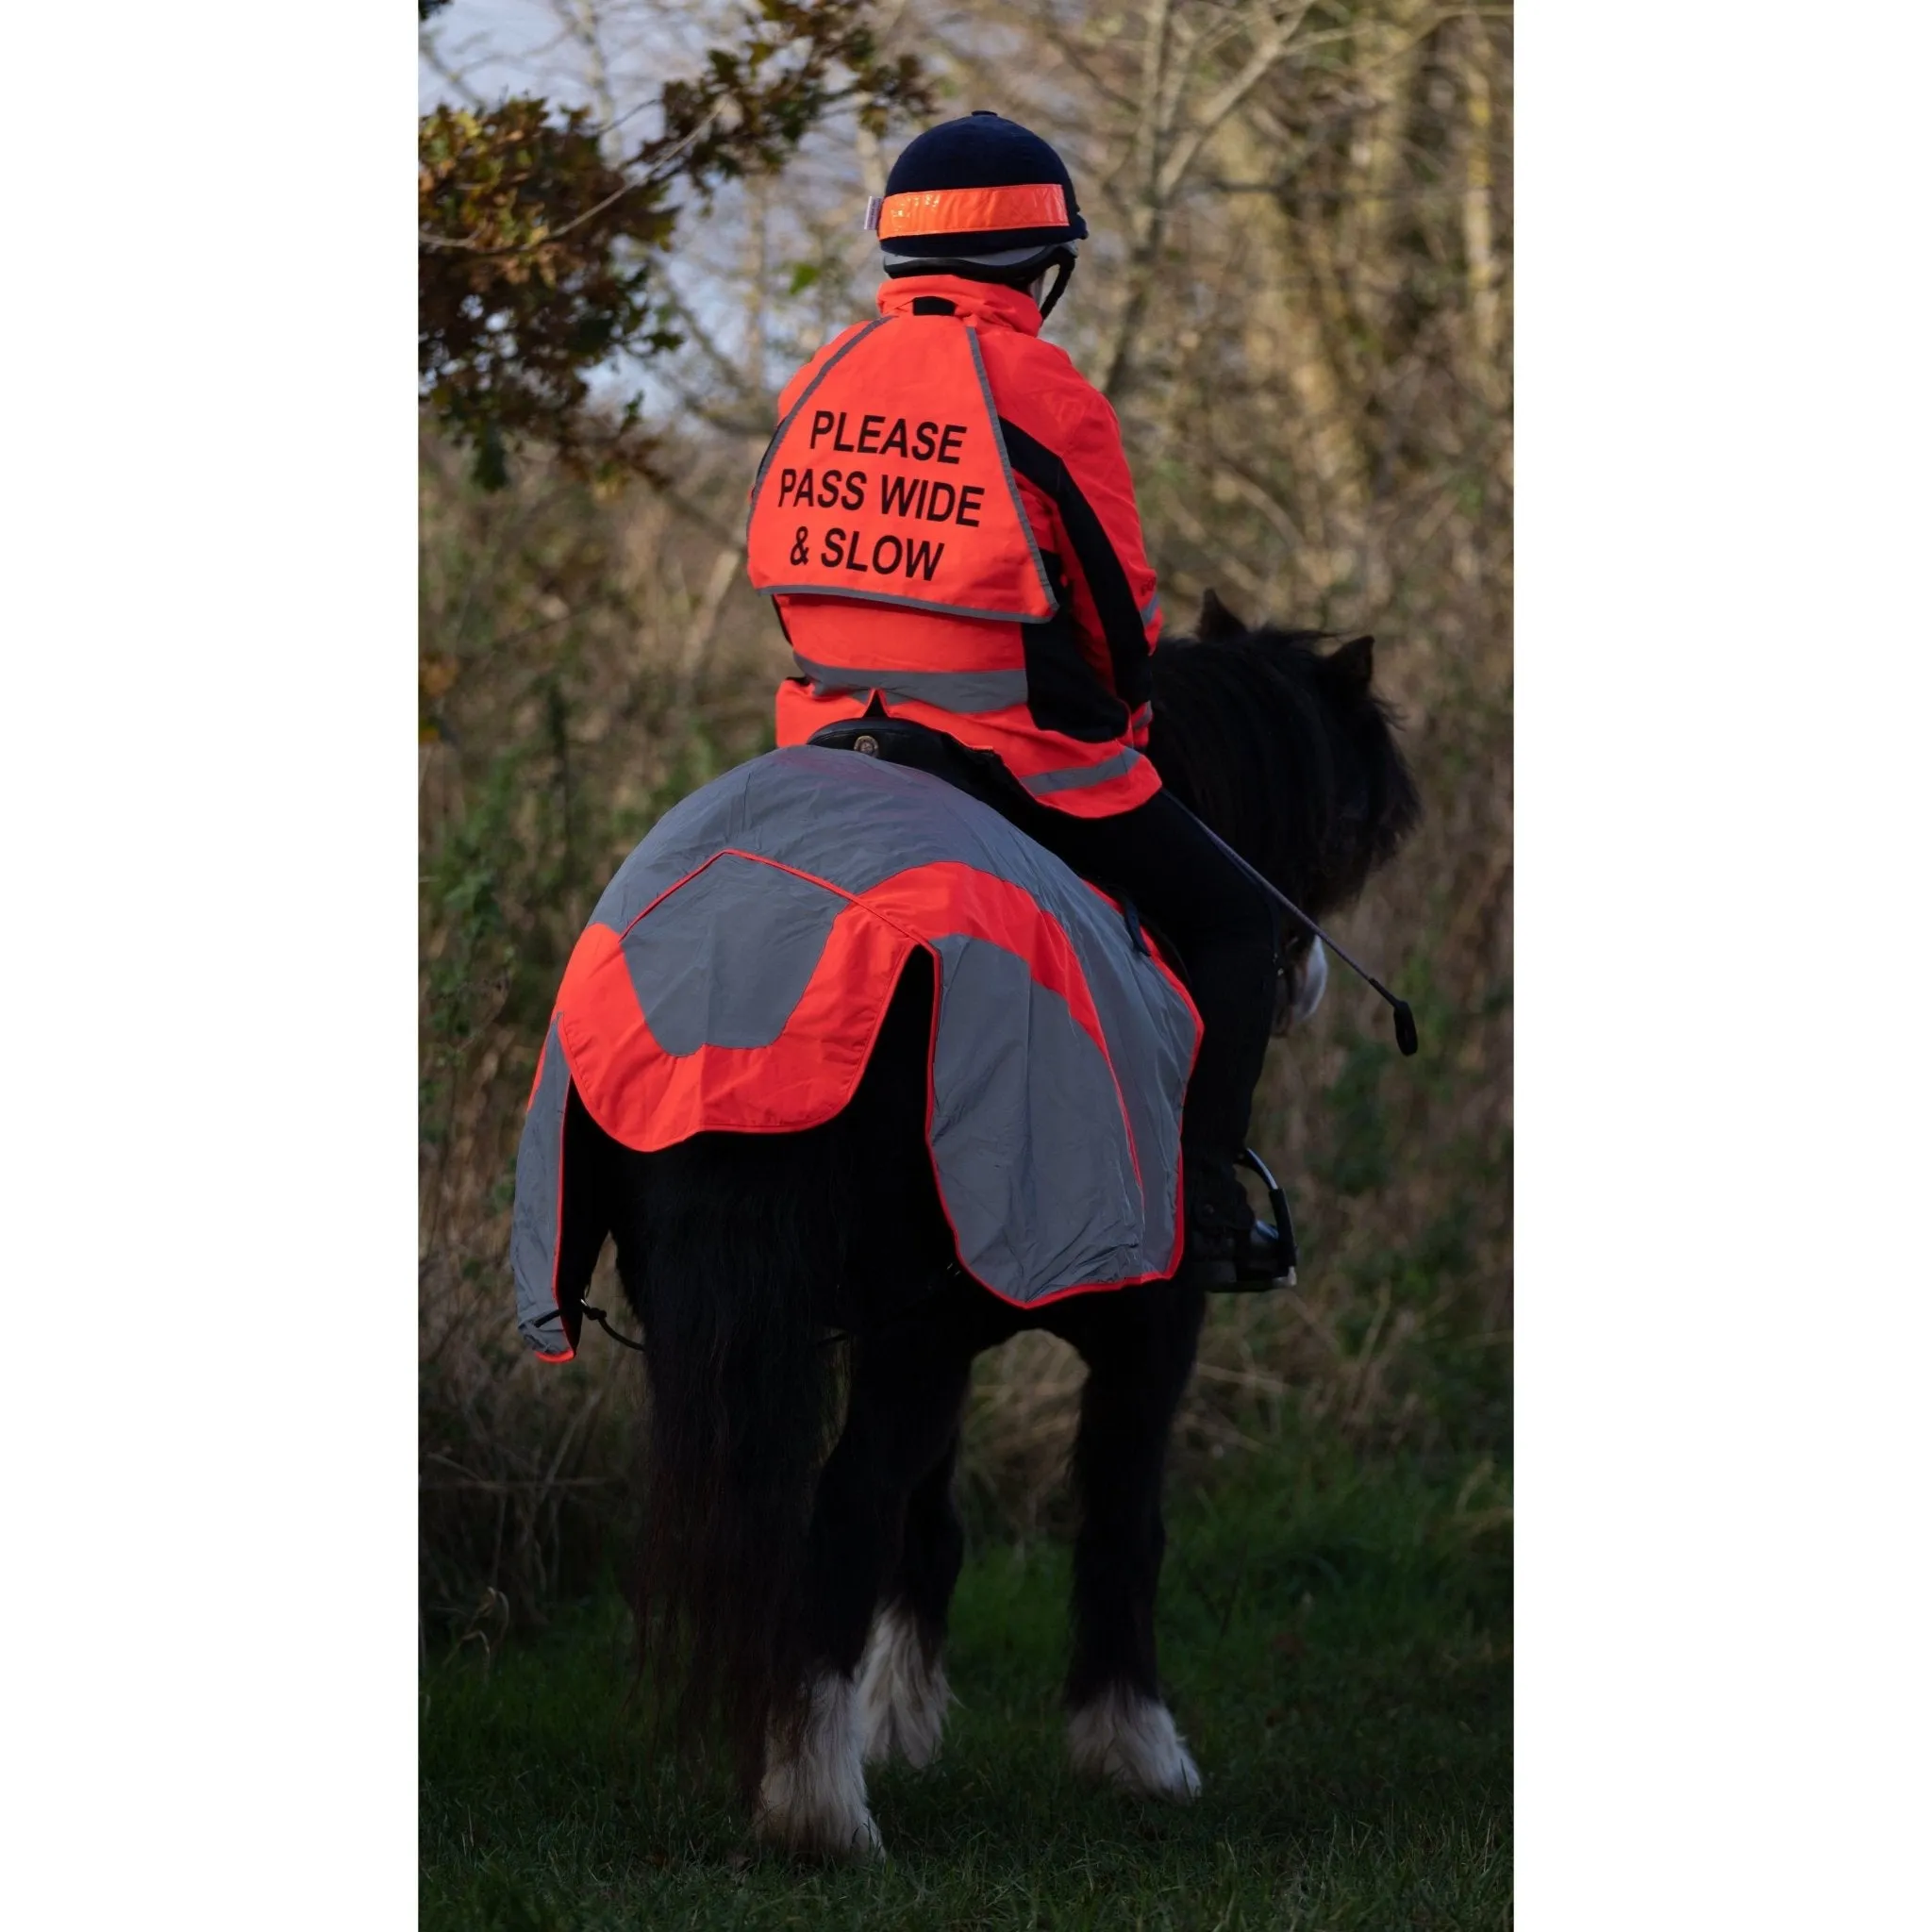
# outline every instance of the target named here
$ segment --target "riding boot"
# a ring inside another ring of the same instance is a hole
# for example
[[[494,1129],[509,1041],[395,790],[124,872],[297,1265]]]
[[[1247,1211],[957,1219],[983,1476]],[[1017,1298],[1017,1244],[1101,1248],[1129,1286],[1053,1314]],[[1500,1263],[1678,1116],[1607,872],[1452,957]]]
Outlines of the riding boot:
[[[1185,1250],[1179,1279],[1188,1285],[1213,1290],[1284,1279],[1293,1265],[1278,1229],[1255,1215],[1230,1160],[1190,1149],[1184,1153],[1184,1181],[1186,1203]]]

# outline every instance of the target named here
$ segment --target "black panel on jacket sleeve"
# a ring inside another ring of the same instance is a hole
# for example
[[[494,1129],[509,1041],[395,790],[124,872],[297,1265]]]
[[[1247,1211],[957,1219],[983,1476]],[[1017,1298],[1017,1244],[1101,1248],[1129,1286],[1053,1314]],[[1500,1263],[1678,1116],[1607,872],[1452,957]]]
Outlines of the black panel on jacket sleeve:
[[[1047,495],[1056,505],[1097,610],[1108,648],[1116,693],[1130,711],[1151,697],[1151,674],[1144,627],[1124,567],[1104,526],[1058,456],[1003,416],[998,424],[1013,469]]]
[[[1049,550],[1041,556],[1058,608],[1046,622],[1018,625],[1024,651],[1029,712],[1036,725],[1084,742],[1105,743],[1124,736],[1128,728],[1128,708],[1106,688],[1082,651],[1073,622],[1061,558]]]

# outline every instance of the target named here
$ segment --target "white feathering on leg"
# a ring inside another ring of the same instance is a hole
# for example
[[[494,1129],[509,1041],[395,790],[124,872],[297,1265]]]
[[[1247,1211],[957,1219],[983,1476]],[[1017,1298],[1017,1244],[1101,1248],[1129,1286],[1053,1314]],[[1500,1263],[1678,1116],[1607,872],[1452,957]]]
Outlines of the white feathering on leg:
[[[1085,1777],[1108,1780],[1136,1795],[1185,1802],[1200,1795],[1200,1774],[1165,1705],[1117,1684],[1074,1712],[1069,1724],[1069,1743],[1074,1770]]]
[[[780,1740],[773,1738],[752,1825],[757,1837],[795,1854],[849,1859],[884,1857],[882,1841],[866,1802],[857,1694],[851,1677],[826,1671],[812,1680],[805,1722],[792,1755],[782,1755]]]
[[[902,1606],[891,1603],[880,1611],[873,1626],[858,1674],[859,1723],[867,1763],[887,1761],[897,1756],[915,1768],[925,1768],[938,1754],[946,1707],[951,1700],[943,1668],[936,1656],[929,1665],[915,1618]]]

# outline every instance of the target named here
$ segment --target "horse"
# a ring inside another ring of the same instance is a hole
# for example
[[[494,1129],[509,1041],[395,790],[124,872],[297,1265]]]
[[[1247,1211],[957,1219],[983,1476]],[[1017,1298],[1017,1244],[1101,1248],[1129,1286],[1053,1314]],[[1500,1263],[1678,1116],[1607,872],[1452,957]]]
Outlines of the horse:
[[[1025,1327],[1044,1327],[1075,1348],[1088,1366],[1071,1474],[1083,1513],[1074,1555],[1068,1740],[1075,1771],[1146,1798],[1187,1800],[1200,1791],[1199,1772],[1160,1694],[1153,1619],[1164,1542],[1160,1492],[1170,1426],[1192,1367],[1206,1293],[1180,1278],[1156,1279],[1024,1307],[997,1298],[961,1270],[925,1144],[933,965],[918,951],[906,963],[853,1098],[828,1122],[793,1133],[702,1132],[652,1153],[621,1146],[573,1098],[563,1126],[576,1216],[570,1268],[584,1280],[608,1232],[625,1297],[642,1331],[649,1392],[641,1546],[630,1592],[641,1655],[680,1743],[695,1744],[714,1719],[722,1727],[757,1837],[795,1856],[859,1858],[883,1850],[866,1798],[864,1764],[897,1757],[923,1768],[937,1756],[948,1703],[942,1642],[964,1543],[951,1491],[973,1358]],[[1194,634],[1157,652],[1148,758],[1174,794],[1317,920],[1348,904],[1412,830],[1421,809],[1389,705],[1373,690],[1373,639],[1243,625],[1209,591]],[[1277,1034],[1311,1011],[1325,970],[1320,946],[1297,935],[1281,946]]]

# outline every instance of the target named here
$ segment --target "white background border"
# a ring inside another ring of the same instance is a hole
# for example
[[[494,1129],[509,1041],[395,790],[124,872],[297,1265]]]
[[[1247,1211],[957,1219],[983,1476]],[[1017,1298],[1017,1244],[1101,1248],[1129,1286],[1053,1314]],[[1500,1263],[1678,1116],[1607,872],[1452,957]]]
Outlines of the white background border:
[[[1543,1927],[1877,1926],[1923,1917],[1925,1805],[1927,9],[1681,1],[1668,9],[1533,1],[1519,25],[1520,1919]],[[413,1905],[414,422],[410,342],[415,51],[404,7],[34,9],[10,22],[7,504],[0,611],[10,1102],[4,1174],[6,1285],[14,1341],[1,1422],[12,1492],[5,1599],[8,1917],[35,1925],[403,1924]]]
[[[8,210],[4,282],[5,567],[0,581],[0,813],[6,841],[4,1281],[10,1364],[0,1416],[7,1472],[0,1919],[18,1926],[342,1927],[412,1923],[415,1849],[415,1347],[414,35],[404,0],[371,7],[14,8],[7,18]]]
[[[1518,31],[1518,652],[1519,1908],[1524,1928],[1874,1926],[1925,1922],[1926,1025],[1918,1014],[1927,859],[1927,373],[1925,92],[1932,44],[1927,8],[1694,4],[1642,10],[1534,0]]]

